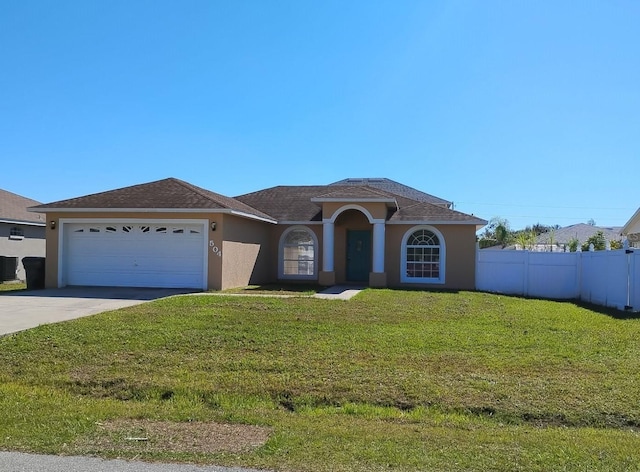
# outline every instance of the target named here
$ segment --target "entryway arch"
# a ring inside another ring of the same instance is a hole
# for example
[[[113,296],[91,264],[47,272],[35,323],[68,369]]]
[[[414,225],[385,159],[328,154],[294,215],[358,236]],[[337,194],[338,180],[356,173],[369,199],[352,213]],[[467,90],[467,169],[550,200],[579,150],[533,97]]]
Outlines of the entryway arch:
[[[323,271],[327,280],[335,280],[335,261],[336,249],[335,245],[336,223],[340,216],[351,210],[356,211],[364,216],[373,229],[364,231],[360,228],[346,233],[344,241],[340,241],[340,254],[344,253],[346,258],[353,257],[353,266],[345,268],[345,279],[351,277],[355,280],[367,281],[371,284],[372,276],[376,281],[385,279],[384,274],[385,232],[385,218],[375,218],[369,209],[359,203],[346,203],[334,209],[328,218],[323,218]],[[362,257],[367,257],[366,265],[362,263]],[[366,277],[362,272],[368,272]]]

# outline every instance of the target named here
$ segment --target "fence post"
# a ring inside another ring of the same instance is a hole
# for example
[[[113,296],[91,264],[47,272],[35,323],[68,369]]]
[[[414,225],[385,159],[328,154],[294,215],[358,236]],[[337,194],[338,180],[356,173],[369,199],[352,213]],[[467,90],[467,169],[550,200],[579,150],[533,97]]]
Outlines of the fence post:
[[[479,241],[476,241],[475,250],[475,290],[478,290],[479,274],[480,273],[479,266],[479,249],[480,251],[479,245]]]
[[[634,258],[635,254],[633,250],[628,248],[628,242],[624,248],[627,260],[627,297],[626,304],[624,308],[626,310],[636,310],[640,307],[636,306],[637,302],[635,298],[636,292],[635,287],[636,275],[635,266],[636,266]]]

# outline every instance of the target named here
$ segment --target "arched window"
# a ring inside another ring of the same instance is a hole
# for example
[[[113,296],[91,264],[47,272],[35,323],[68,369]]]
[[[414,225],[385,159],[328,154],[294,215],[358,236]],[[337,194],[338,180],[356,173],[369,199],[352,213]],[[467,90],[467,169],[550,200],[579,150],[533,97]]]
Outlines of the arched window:
[[[426,226],[422,226],[413,228],[406,233],[403,239],[402,246],[401,269],[401,282],[410,283],[444,283],[445,279],[445,248],[444,239],[439,231],[432,227]]]
[[[317,251],[318,244],[315,234],[307,228],[302,226],[295,226],[285,231],[281,237],[279,247],[279,278],[304,279],[313,279],[317,278]]]

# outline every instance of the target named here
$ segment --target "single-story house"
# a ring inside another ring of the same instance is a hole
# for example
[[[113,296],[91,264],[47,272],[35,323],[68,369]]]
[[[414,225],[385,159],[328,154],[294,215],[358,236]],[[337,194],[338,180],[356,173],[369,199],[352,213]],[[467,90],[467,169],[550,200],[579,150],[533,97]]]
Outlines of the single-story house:
[[[600,231],[603,233],[606,241],[617,241],[621,240],[620,232],[622,227],[603,227],[582,223],[564,227],[540,234],[537,238],[532,250],[539,252],[563,252],[567,250],[572,240],[577,240],[580,245],[584,244],[588,239]]]
[[[173,178],[161,180],[37,206],[29,210],[46,214],[47,230],[46,287],[60,287],[70,285],[164,287],[179,287],[218,290],[254,284],[301,281],[326,285],[356,283],[377,287],[426,287],[450,289],[475,289],[475,233],[487,221],[451,209],[451,203],[388,179],[348,179],[328,185],[308,186],[278,186],[230,198]]]
[[[45,257],[45,220],[43,215],[31,213],[26,209],[41,203],[5,190],[0,189],[0,282],[12,280],[25,280],[26,276],[22,262],[23,258],[28,256]]]
[[[623,227],[621,233],[629,242],[629,247],[640,248],[640,208],[639,208],[630,219]]]

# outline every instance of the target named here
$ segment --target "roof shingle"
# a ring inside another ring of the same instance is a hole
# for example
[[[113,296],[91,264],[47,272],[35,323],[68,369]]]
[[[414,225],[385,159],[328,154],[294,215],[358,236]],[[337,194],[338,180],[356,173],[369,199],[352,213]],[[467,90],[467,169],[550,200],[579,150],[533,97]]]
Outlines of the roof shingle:
[[[271,217],[237,200],[204,189],[175,178],[168,178],[161,180],[142,184],[46,204],[33,207],[33,211],[88,209],[178,209],[211,210],[221,209],[232,210],[271,220]]]
[[[40,202],[27,198],[5,190],[0,189],[0,220],[5,220],[14,222],[34,223],[40,225],[44,225],[45,221],[42,215],[38,215],[30,212],[26,209],[32,206],[41,204]]]
[[[364,185],[392,193],[397,195],[406,197],[416,201],[445,206],[451,208],[451,202],[429,194],[387,178],[349,178],[335,182],[329,185],[336,186],[341,185],[360,186]]]

